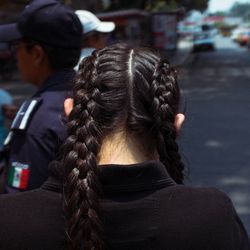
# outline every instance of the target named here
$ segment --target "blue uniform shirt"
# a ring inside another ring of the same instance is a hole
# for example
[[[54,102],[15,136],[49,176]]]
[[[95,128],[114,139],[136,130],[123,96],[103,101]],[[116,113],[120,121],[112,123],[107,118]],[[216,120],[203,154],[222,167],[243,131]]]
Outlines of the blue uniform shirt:
[[[33,97],[24,102],[12,124],[12,136],[10,142],[10,150],[7,179],[6,192],[11,192],[21,190],[28,190],[40,187],[47,178],[48,176],[48,166],[49,162],[57,158],[59,149],[66,137],[66,129],[64,120],[64,101],[72,88],[72,81],[75,74],[75,70],[66,70],[55,73],[47,80]]]

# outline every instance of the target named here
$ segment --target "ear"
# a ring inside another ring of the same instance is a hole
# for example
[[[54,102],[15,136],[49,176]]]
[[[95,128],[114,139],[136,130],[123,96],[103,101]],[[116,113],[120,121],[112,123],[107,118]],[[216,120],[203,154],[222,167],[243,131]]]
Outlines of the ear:
[[[185,115],[181,113],[177,113],[179,114],[176,114],[175,118],[175,122],[174,123],[177,133],[178,134],[179,134],[183,124],[185,120]]]
[[[71,98],[67,98],[64,102],[64,111],[66,116],[68,117],[71,112],[73,108],[73,99]]]
[[[34,61],[34,62],[36,66],[40,66],[42,62],[46,59],[46,55],[43,48],[41,46],[37,45],[36,45],[32,47],[32,51],[31,51]]]

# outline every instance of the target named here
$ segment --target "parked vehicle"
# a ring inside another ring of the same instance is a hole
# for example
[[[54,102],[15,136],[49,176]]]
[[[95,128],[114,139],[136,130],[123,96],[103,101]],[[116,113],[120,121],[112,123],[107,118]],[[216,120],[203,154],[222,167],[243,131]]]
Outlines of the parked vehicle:
[[[239,28],[237,29],[236,29],[232,32],[231,39],[236,42],[241,46],[243,46],[247,45],[250,39],[250,29],[246,28]]]
[[[238,36],[239,38],[241,31],[242,33],[242,28],[237,28],[233,30],[231,34],[231,39],[235,42],[239,41],[238,40]]]
[[[238,38],[238,42],[240,46],[244,46],[247,45],[250,40],[250,30],[247,30],[241,33],[240,34]]]
[[[250,39],[247,44],[248,49],[250,50]]]
[[[215,48],[215,37],[216,33],[213,27],[212,26],[207,24],[203,24],[200,28],[200,31],[194,34],[193,47],[193,51],[208,50],[214,50]]]

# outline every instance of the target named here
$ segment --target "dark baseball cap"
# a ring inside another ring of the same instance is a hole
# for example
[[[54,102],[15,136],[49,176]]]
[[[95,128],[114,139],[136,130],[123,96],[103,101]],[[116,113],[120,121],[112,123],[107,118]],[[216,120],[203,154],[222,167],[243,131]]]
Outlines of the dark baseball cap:
[[[27,5],[19,17],[17,23],[8,24],[0,25],[0,42],[9,42],[17,40],[24,38],[29,39],[49,45],[62,48],[69,49],[75,49],[81,47],[81,37],[83,32],[81,23],[76,14],[70,8],[59,1],[55,0],[34,0],[29,4]]]

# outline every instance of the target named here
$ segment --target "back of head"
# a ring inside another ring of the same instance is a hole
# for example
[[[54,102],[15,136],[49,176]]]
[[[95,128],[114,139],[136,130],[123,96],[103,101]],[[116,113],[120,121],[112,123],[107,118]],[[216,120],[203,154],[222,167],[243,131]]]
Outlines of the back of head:
[[[69,135],[64,148],[64,157],[63,162],[65,173],[65,181],[66,199],[68,203],[68,232],[73,244],[79,245],[84,234],[84,241],[88,249],[101,249],[102,243],[100,235],[101,225],[98,215],[98,198],[100,187],[98,176],[97,159],[103,140],[108,136],[119,129],[128,135],[134,137],[142,147],[145,142],[143,138],[147,138],[147,143],[152,149],[157,151],[160,161],[165,165],[173,179],[178,183],[182,183],[183,177],[183,167],[176,142],[176,130],[174,124],[175,116],[178,112],[180,95],[175,72],[170,66],[167,60],[161,60],[159,55],[147,49],[137,48],[132,48],[125,44],[118,44],[96,51],[81,62],[74,89],[74,106],[69,118],[68,127]],[[86,197],[86,201],[79,205],[79,200],[75,201],[75,197]],[[74,220],[77,213],[79,221]],[[84,218],[81,214],[87,214]],[[84,233],[79,237],[80,232]]]

